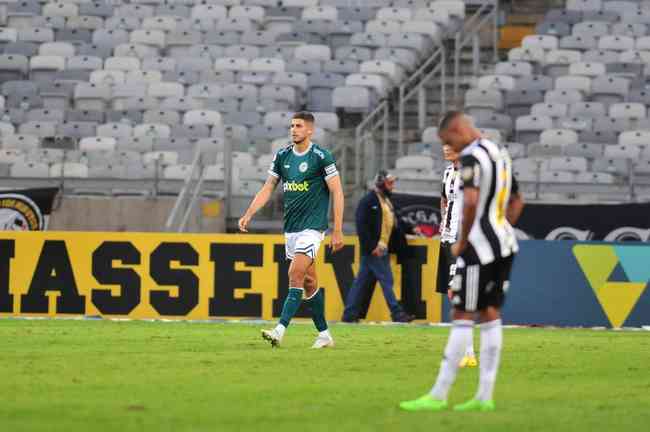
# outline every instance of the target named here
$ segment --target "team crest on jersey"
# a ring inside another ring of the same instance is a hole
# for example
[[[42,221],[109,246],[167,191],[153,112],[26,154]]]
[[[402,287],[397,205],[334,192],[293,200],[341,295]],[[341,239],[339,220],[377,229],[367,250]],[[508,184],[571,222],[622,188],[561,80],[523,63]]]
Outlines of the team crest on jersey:
[[[299,166],[299,171],[303,173],[307,171],[308,167],[308,163],[306,162],[302,162]]]

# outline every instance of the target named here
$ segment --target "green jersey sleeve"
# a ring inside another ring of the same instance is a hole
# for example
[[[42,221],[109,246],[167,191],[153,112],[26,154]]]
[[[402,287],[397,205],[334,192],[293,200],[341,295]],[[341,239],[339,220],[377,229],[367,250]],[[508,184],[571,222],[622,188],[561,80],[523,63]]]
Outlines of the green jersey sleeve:
[[[338,175],[339,174],[336,166],[336,162],[334,157],[329,151],[321,150],[323,155],[321,159],[322,174],[325,180],[329,180],[329,179]]]
[[[281,173],[280,168],[281,164],[280,159],[280,152],[276,152],[271,163],[269,167],[268,174],[276,178],[281,180]]]

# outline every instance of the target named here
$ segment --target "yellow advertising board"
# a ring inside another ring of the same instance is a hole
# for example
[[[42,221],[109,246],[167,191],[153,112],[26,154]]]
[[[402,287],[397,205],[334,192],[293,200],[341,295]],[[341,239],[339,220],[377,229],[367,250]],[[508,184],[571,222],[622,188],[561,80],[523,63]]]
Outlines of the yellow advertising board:
[[[284,252],[284,237],[278,235],[133,233],[112,232],[0,232],[0,316],[98,316],[140,319],[173,319],[252,318],[274,319],[279,316],[288,289],[287,264]],[[440,321],[441,299],[434,291],[438,257],[438,243],[430,240],[416,240],[409,243],[413,257],[400,264],[391,257],[397,298],[407,291],[418,307],[418,318],[434,322]],[[327,246],[322,246],[316,262],[319,282],[325,293],[327,320],[340,320],[344,306],[344,300],[359,266],[359,249],[356,237],[347,237],[344,249],[333,255]],[[390,313],[378,287],[373,295],[367,317],[371,320],[390,320]],[[308,316],[301,308],[299,315]]]

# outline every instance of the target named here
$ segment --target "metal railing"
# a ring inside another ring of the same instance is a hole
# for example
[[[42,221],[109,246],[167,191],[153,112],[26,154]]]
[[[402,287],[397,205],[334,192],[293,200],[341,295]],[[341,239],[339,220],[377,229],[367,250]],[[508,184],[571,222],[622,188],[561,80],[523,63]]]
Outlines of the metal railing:
[[[355,175],[354,188],[360,188],[364,186],[366,179],[364,167],[367,167],[367,156],[373,155],[366,155],[366,149],[370,146],[374,146],[374,135],[380,127],[382,130],[382,157],[381,166],[387,169],[388,159],[388,138],[389,116],[389,105],[387,100],[383,100],[375,109],[369,113],[355,129]]]
[[[203,171],[202,154],[201,149],[197,146],[190,170],[185,180],[183,187],[180,192],[169,215],[165,225],[165,230],[169,231],[184,232],[190,217],[201,197],[204,179]]]
[[[465,21],[460,30],[456,33],[454,47],[454,71],[453,90],[454,101],[458,100],[460,73],[460,57],[462,49],[472,43],[472,73],[474,77],[478,76],[480,59],[480,32],[486,24],[492,23],[493,27],[493,41],[492,39],[494,62],[498,61],[498,31],[499,9],[498,0],[494,0],[483,4],[469,19]]]
[[[398,156],[404,155],[404,137],[406,104],[413,96],[417,96],[418,100],[418,127],[421,132],[425,127],[427,112],[427,89],[426,85],[434,79],[438,77],[440,88],[440,100],[442,113],[446,110],[446,58],[444,46],[440,46],[429,58],[425,63],[421,66],[408,78],[401,84],[398,90]]]

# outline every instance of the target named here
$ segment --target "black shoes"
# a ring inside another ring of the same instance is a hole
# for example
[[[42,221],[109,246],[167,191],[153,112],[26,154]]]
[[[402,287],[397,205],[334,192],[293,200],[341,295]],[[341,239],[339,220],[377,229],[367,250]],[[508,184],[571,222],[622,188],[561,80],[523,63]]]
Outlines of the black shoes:
[[[394,322],[407,323],[412,322],[416,317],[405,312],[402,312],[402,313],[394,317],[393,320]]]

